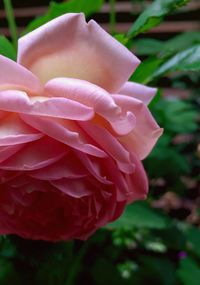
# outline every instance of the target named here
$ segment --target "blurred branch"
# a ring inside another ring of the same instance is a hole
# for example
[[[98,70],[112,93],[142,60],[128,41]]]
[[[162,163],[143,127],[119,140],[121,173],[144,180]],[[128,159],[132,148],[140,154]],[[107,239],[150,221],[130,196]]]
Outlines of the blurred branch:
[[[110,16],[109,20],[110,28],[110,33],[113,34],[116,32],[116,13],[115,8],[116,0],[109,0],[110,6]]]
[[[4,1],[4,5],[7,17],[8,24],[10,31],[12,39],[12,41],[16,49],[17,49],[17,29],[14,15],[11,0],[2,0]]]

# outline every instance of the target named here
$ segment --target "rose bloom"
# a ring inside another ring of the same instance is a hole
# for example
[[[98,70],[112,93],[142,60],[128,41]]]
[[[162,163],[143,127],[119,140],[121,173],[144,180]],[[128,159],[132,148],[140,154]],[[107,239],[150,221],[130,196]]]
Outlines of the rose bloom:
[[[86,22],[83,14],[68,14],[57,18],[19,39],[17,63],[0,55],[0,229],[0,234],[15,234],[25,238],[53,241],[74,239],[86,239],[99,228],[116,219],[121,215],[127,203],[146,198],[148,190],[148,180],[141,162],[150,152],[162,132],[146,106],[155,94],[156,89],[127,81],[140,62],[132,53],[107,33],[93,20]]]

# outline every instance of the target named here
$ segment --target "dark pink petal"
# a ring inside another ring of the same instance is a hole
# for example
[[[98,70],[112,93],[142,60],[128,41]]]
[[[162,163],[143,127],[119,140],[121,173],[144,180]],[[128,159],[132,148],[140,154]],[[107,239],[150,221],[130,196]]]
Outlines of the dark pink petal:
[[[41,169],[33,171],[28,174],[32,177],[42,180],[56,180],[64,178],[68,178],[72,179],[84,177],[88,175],[88,173],[81,164],[78,160],[72,153],[68,153],[64,158],[53,164]]]
[[[146,199],[147,194],[149,189],[148,180],[145,170],[141,162],[135,155],[131,154],[132,158],[134,161],[136,168],[135,166],[135,171],[131,174],[130,175],[126,175],[126,180],[129,188],[128,199],[127,199],[129,203],[139,199],[140,200]]]
[[[125,174],[119,170],[119,169],[114,160],[109,157],[110,158],[105,158],[104,163],[105,164],[103,164],[109,175],[109,177],[115,186],[116,188],[116,198],[117,202],[127,201],[127,199],[129,191],[129,187],[125,178]]]
[[[6,146],[0,147],[0,163],[7,159],[11,156],[15,154],[17,152],[23,147],[24,147],[24,144],[15,144],[17,145]]]
[[[46,137],[44,137],[44,138],[26,145],[22,150],[0,164],[0,169],[23,171],[24,171],[37,169],[45,167],[57,161],[63,157],[69,151],[67,147],[64,145],[50,138]]]
[[[81,152],[76,151],[77,156],[80,161],[81,161],[84,166],[89,172],[92,176],[93,176],[100,182],[104,184],[112,184],[112,182],[108,180],[106,176],[102,176],[100,167],[102,162],[99,160],[96,159],[98,158],[93,159],[93,157],[90,157],[86,154]]]
[[[69,122],[61,120],[53,120],[50,118],[45,118],[27,115],[21,115],[22,119],[28,124],[36,129],[49,136],[73,148],[84,152],[98,157],[105,157],[107,156],[104,151],[97,147],[84,141],[84,138],[79,131],[78,127],[72,122]],[[70,129],[72,126],[72,132]]]
[[[16,171],[10,171],[4,170],[0,170],[0,184],[4,184],[5,187],[5,183],[9,182],[11,180],[16,177],[20,175],[20,173]]]
[[[126,173],[131,173],[134,169],[134,165],[131,161],[128,151],[124,148],[114,136],[105,129],[101,127],[92,124],[88,122],[86,123],[81,122],[83,123],[79,123],[84,130],[91,136],[94,141],[100,145],[102,149],[108,153],[109,155],[115,159],[117,163],[120,170]]]
[[[61,178],[63,179],[51,181],[51,184],[57,188],[64,193],[70,196],[75,198],[79,198],[90,195],[92,194],[92,190],[91,187],[84,178],[82,179],[71,179]]]

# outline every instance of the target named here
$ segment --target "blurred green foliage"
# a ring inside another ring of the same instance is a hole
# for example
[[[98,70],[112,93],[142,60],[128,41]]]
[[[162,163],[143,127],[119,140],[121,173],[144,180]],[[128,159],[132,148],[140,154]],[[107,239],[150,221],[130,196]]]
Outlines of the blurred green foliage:
[[[179,52],[197,44],[200,44],[200,32],[195,31],[193,32],[186,32],[178,35],[164,42],[156,39],[148,38],[142,38],[134,41],[134,48],[135,48],[138,55],[154,55],[160,53],[164,54],[168,54],[172,53],[173,54]]]
[[[130,29],[128,33],[129,38],[130,37],[134,37],[141,33],[143,33],[160,24],[161,23],[165,16],[171,13],[178,8],[183,6],[187,4],[190,0],[155,0],[137,19]]]
[[[31,32],[33,30],[37,28],[51,20],[66,13],[70,13],[70,12],[74,13],[78,13],[82,12],[87,16],[88,16],[93,13],[100,9],[104,2],[104,0],[86,0],[88,1],[82,0],[69,0],[69,1],[62,3],[50,2],[49,8],[47,13],[44,15],[32,21],[27,27],[25,31],[25,33]]]
[[[172,87],[178,87],[189,92],[186,100],[178,97],[175,90],[167,98],[163,94],[163,90],[159,89],[156,96],[149,106],[160,125],[164,128],[164,134],[151,154],[144,162],[149,178],[151,187],[148,200],[144,202],[137,202],[128,206],[121,218],[98,231],[94,236],[84,243],[79,241],[53,244],[49,243],[24,240],[16,237],[0,237],[0,285],[42,284],[51,285],[89,285],[145,285],[151,283],[155,285],[198,285],[200,281],[200,230],[199,191],[198,187],[200,179],[200,162],[197,152],[197,145],[200,139],[199,130],[199,118],[200,44],[200,32],[187,32],[165,41],[161,41],[151,38],[142,38],[141,34],[159,24],[167,15],[189,1],[183,0],[155,0],[138,18],[129,31],[128,35],[118,34],[114,37],[123,44],[133,47],[138,55],[145,56],[145,59],[132,75],[131,80],[144,84],[156,86],[163,80],[170,80]],[[84,12],[87,16],[98,10],[105,1],[81,0],[70,0],[64,3],[51,3],[47,14],[31,22],[25,31],[27,32],[58,16],[67,12]],[[4,37],[0,35],[0,53],[12,59],[16,57],[12,44]],[[140,39],[131,39],[140,34]]]
[[[108,229],[120,229],[122,228],[131,229],[134,227],[138,228],[138,229],[142,228],[153,229],[161,229],[166,228],[168,223],[167,218],[163,216],[158,214],[145,203],[141,202],[137,202],[127,206],[126,210],[122,216],[116,221],[111,224],[108,225]]]

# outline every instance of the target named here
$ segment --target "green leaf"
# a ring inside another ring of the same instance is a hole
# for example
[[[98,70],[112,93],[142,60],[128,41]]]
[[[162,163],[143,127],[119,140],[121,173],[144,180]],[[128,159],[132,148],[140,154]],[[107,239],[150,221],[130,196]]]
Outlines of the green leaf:
[[[167,248],[176,250],[183,251],[183,250],[185,247],[186,240],[185,233],[182,232],[184,231],[180,229],[179,224],[177,220],[173,220],[173,221],[170,226],[166,229],[158,231],[156,231],[156,236],[162,239],[167,247]]]
[[[161,126],[163,126],[165,130],[166,131],[170,133],[176,134],[177,133],[190,133],[197,130],[198,128],[197,120],[198,118],[198,113],[191,104],[186,101],[185,101],[178,99],[174,98],[172,99],[163,99],[159,101],[155,106],[154,104],[154,110],[153,110],[157,119]]]
[[[143,61],[137,68],[131,77],[130,80],[136,82],[144,84],[147,84],[153,80],[153,76],[152,76],[161,65],[164,61],[164,58],[158,58],[153,56]]]
[[[13,60],[16,60],[16,52],[14,47],[9,41],[6,37],[2,36],[0,36],[0,54],[2,54],[2,55],[7,57]]]
[[[117,34],[113,37],[121,43],[121,44],[126,45],[127,45],[127,44],[129,40],[129,38],[124,34]]]
[[[16,248],[9,238],[5,237],[3,237],[2,241],[0,243],[0,253],[1,257],[8,258],[13,258],[17,256],[17,252]]]
[[[155,105],[160,101],[162,92],[161,93],[161,89],[158,89],[155,96],[154,97],[148,106],[150,110],[152,109],[154,105]]]
[[[160,177],[166,177],[167,181],[170,177],[170,183],[176,183],[178,177],[181,175],[190,173],[192,166],[188,161],[186,156],[181,153],[177,146],[172,144],[172,138],[177,134],[184,133],[192,133],[198,129],[198,122],[197,124],[198,113],[191,104],[186,101],[183,101],[179,99],[162,99],[152,106],[151,110],[159,124],[161,126],[164,128],[164,133],[159,140],[156,146],[153,150],[149,156],[145,161],[145,165],[148,170],[148,173],[151,178]]]
[[[69,0],[69,1],[62,3],[50,2],[50,5],[48,10],[46,14],[45,15],[35,19],[28,25],[25,31],[25,33],[27,33],[37,28],[51,20],[66,13],[79,13],[81,12],[88,16],[97,11],[100,9],[104,2],[104,0],[94,0],[96,1],[90,0]]]
[[[95,282],[94,284],[98,285],[113,284],[118,285],[122,285],[123,280],[120,275],[118,270],[117,270],[116,266],[107,260],[103,258],[99,258],[94,264],[90,270],[92,272],[92,276]]]
[[[161,257],[160,258],[152,256],[144,256],[144,255],[140,257],[140,261],[142,264],[144,276],[145,274],[148,281],[144,282],[144,284],[150,284],[152,280],[152,284],[172,285],[176,284],[175,280],[176,274],[174,265],[169,259]]]
[[[4,259],[0,259],[0,284],[3,285],[10,285],[10,284],[14,285],[18,285],[22,283],[22,277],[20,281],[20,275],[19,277],[18,273],[15,268],[13,263],[11,261]]]
[[[148,173],[149,177],[153,178],[158,177],[166,177],[168,180],[170,176],[170,182],[173,183],[177,182],[177,177],[178,177],[182,174],[188,174],[190,171],[191,166],[188,162],[185,156],[184,156],[180,153],[178,151],[174,146],[170,145],[167,144],[170,137],[164,133],[151,153],[145,161],[145,168],[148,169]]]
[[[65,284],[66,275],[67,276],[71,273],[70,269],[71,269],[70,265],[72,264],[73,258],[72,251],[73,253],[73,244],[70,242],[66,243],[62,242],[54,245],[48,245],[46,253],[42,256],[44,257],[38,256],[36,256],[35,261],[35,262],[38,266],[38,262],[39,264],[38,269],[35,275],[35,280],[34,284],[41,285],[46,284],[51,285],[58,284],[56,285],[61,285]],[[28,256],[26,259],[29,260]],[[32,253],[31,258],[33,255]]]
[[[200,229],[193,227],[192,227],[188,229],[185,234],[186,237],[190,248],[193,252],[199,256],[200,256],[200,249],[199,245],[200,237]]]
[[[152,76],[153,77],[159,77],[166,73],[173,71],[199,71],[200,69],[200,44],[198,44],[177,54],[171,58],[166,62],[156,71],[154,73]]]
[[[137,55],[154,55],[158,53],[167,54],[172,54],[172,55],[186,49],[199,43],[200,43],[200,32],[186,32],[172,38],[171,39],[164,42],[159,40],[148,38],[144,38],[134,41],[133,46],[135,50]]]
[[[164,43],[164,42],[154,39],[148,38],[141,38],[143,39],[139,39],[135,41],[134,40],[133,46],[137,55],[154,55],[159,52],[163,50],[165,44]]]
[[[135,227],[139,228],[160,229],[166,228],[168,225],[168,220],[167,218],[148,206],[146,203],[140,202],[136,202],[132,204],[127,206],[125,211],[121,217],[116,221],[108,225],[108,228],[114,229],[121,228],[130,228]]]
[[[200,275],[200,270],[199,266],[195,261],[188,257],[180,261],[180,266],[177,272],[178,276],[182,282],[182,284],[187,285],[199,285]]]
[[[164,43],[164,50],[167,52],[173,52],[173,53],[181,51],[189,48],[199,43],[200,43],[200,32],[195,32],[195,31],[193,32],[188,32],[180,34],[172,38]]]
[[[133,37],[137,36],[138,34],[143,33],[160,24],[164,18],[164,17],[180,7],[187,4],[189,0],[156,0],[140,15],[130,29],[128,33],[128,36]]]

